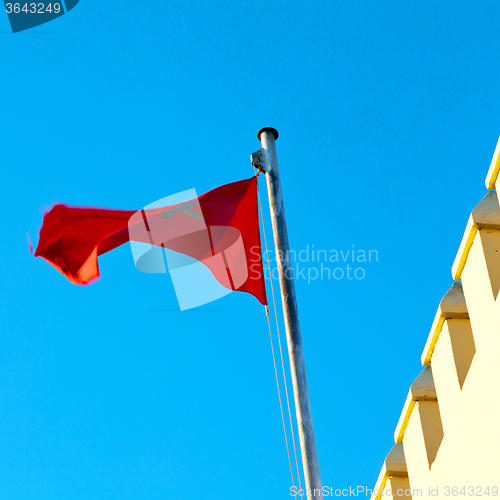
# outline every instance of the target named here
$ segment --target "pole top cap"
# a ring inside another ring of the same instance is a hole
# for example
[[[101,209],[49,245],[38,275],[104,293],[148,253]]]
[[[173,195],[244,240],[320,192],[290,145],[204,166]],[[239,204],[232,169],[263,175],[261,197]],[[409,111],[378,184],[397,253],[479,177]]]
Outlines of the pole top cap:
[[[269,132],[273,134],[276,141],[278,139],[279,135],[278,131],[275,129],[271,127],[266,127],[261,129],[257,132],[257,137],[260,142],[261,138],[261,134],[264,132]]]

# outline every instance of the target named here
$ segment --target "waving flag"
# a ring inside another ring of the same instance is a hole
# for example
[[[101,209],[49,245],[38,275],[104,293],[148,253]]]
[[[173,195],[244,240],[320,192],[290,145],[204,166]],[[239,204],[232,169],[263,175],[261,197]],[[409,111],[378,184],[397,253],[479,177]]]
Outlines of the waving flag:
[[[146,210],[132,211],[71,207],[63,204],[56,205],[45,215],[35,256],[42,257],[68,278],[72,283],[84,285],[91,283],[100,276],[97,257],[129,241],[140,242],[179,253],[203,263],[221,285],[231,290],[248,292],[253,295],[263,304],[267,304],[260,241],[257,200],[257,178],[252,178],[221,186],[200,196],[196,199],[173,205]]]

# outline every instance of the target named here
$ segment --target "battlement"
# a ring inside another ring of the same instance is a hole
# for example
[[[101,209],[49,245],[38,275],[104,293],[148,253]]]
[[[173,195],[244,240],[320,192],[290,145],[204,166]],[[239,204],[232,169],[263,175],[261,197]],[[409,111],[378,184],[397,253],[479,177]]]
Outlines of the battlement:
[[[499,138],[486,180],[486,187],[490,190],[472,212],[452,268],[454,282],[440,303],[421,357],[424,369],[411,386],[395,431],[395,445],[386,458],[374,490],[378,493],[372,500],[388,496],[399,499],[411,497],[411,491],[421,491],[423,497],[440,497],[453,496],[451,488],[456,487],[470,496],[470,487],[487,490],[493,495],[492,487],[500,488],[500,460],[497,453],[500,448],[500,303],[498,299],[500,288],[500,207],[497,193],[492,190],[499,187],[500,157],[500,142]]]

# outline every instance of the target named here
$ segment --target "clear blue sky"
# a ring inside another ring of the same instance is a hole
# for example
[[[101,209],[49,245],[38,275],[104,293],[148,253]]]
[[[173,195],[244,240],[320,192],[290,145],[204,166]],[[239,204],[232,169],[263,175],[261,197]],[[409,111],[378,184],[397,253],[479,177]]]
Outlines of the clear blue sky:
[[[291,245],[295,249],[376,249],[380,260],[366,265],[364,280],[297,280],[296,284],[323,485],[373,487],[384,458],[393,443],[393,433],[411,381],[421,372],[420,357],[439,301],[452,283],[451,268],[469,213],[485,194],[484,180],[500,130],[499,2],[350,2],[244,1],[103,2],[82,0],[74,10],[54,21],[23,33],[11,34],[6,14],[0,15],[2,212],[0,331],[0,498],[18,500],[164,499],[182,496],[212,499],[289,498],[290,480],[266,321],[262,306],[250,295],[234,293],[200,309],[180,313],[169,277],[138,273],[126,245],[100,259],[102,279],[88,288],[72,285],[47,263],[30,255],[25,234],[40,225],[43,207],[55,201],[77,205],[135,209],[174,193],[195,187],[198,193],[253,174],[248,155],[260,147],[255,135],[259,127],[272,126],[279,130],[278,149]]]

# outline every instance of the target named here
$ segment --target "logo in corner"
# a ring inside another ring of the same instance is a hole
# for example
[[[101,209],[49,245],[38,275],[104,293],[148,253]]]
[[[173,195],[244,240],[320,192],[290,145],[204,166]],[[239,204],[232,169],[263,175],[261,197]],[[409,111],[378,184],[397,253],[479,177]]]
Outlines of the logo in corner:
[[[60,17],[74,8],[78,4],[79,0],[39,0],[35,2],[8,0],[4,0],[5,7],[13,33],[23,31],[46,23]]]

